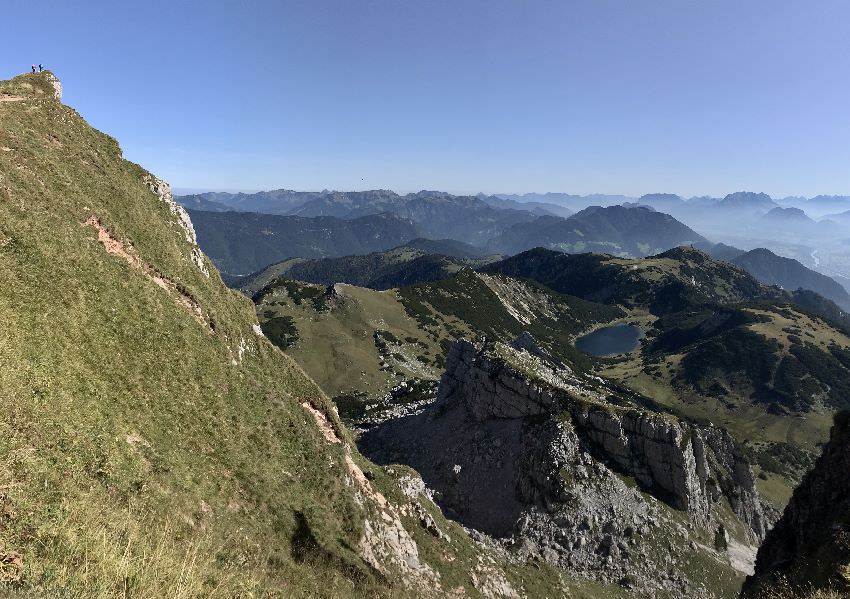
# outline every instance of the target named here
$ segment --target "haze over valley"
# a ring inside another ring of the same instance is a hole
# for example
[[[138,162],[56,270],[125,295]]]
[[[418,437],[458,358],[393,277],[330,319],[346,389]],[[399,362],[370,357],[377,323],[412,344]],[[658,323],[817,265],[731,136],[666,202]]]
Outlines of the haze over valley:
[[[848,75],[850,4],[838,3],[571,0],[556,2],[342,0],[225,2],[65,3],[37,1],[4,5],[6,51],[0,58],[0,426],[0,598],[123,599],[554,599],[850,599],[850,213]]]

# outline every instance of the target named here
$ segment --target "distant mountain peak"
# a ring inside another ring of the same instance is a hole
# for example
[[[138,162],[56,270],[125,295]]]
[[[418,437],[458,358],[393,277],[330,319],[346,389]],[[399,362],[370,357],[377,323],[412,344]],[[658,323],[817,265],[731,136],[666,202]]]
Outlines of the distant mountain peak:
[[[766,219],[805,222],[809,223],[813,222],[802,209],[793,207],[777,207],[770,210],[765,216]]]
[[[645,194],[639,198],[639,202],[647,203],[657,201],[680,203],[685,202],[679,195],[670,193],[651,193],[649,194]]]
[[[761,192],[738,191],[727,195],[718,204],[722,206],[732,208],[749,208],[769,210],[778,206],[768,194]]]

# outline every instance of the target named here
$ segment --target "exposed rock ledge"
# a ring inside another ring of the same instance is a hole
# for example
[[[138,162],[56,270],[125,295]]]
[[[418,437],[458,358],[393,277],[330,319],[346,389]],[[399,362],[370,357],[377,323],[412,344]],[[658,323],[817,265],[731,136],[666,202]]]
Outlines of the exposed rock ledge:
[[[827,589],[838,592],[842,598],[850,594],[850,413],[844,412],[836,415],[830,438],[816,464],[795,491],[781,518],[770,532],[758,552],[754,576],[747,580],[742,593],[743,597],[813,596],[814,590]]]
[[[183,206],[179,205],[174,199],[171,189],[170,184],[152,175],[145,175],[144,182],[155,195],[168,206],[173,215],[177,216],[177,221],[184,233],[186,242],[190,244],[191,250],[191,258],[196,267],[204,274],[209,277],[209,271],[205,263],[203,254],[198,245],[197,240],[196,233],[188,213]]]
[[[554,372],[541,361],[520,354],[510,357],[521,365],[519,369],[464,340],[458,340],[448,354],[437,403],[465,402],[470,413],[480,422],[489,418],[517,418],[568,411],[577,432],[596,457],[635,478],[645,488],[653,491],[675,508],[687,511],[698,524],[707,524],[711,505],[725,495],[736,514],[752,531],[754,540],[762,540],[766,529],[752,471],[740,448],[727,431],[712,427],[699,427],[676,420],[668,416],[633,409],[610,406],[597,389],[586,389],[580,382]],[[533,364],[536,368],[530,372],[525,364]]]
[[[545,352],[535,350],[526,334],[515,349],[498,343],[481,347],[460,339],[449,351],[437,401],[421,413],[387,422],[364,433],[359,444],[364,453],[379,463],[406,463],[419,471],[447,515],[472,528],[502,539],[522,555],[536,557],[600,580],[617,581],[633,589],[663,589],[696,597],[714,596],[697,580],[689,580],[675,567],[682,553],[702,552],[731,571],[735,562],[714,539],[720,530],[724,539],[728,528],[746,532],[733,542],[753,548],[764,536],[766,525],[752,472],[737,444],[725,430],[688,424],[668,414],[651,413],[623,397],[599,378],[580,376],[547,360]],[[684,531],[675,512],[686,513],[692,531]]]

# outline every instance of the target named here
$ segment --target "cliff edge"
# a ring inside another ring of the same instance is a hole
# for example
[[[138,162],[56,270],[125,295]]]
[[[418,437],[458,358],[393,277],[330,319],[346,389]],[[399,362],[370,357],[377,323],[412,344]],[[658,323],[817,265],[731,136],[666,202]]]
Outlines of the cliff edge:
[[[829,440],[815,465],[796,490],[780,519],[767,536],[758,553],[754,575],[748,578],[742,592],[742,597],[750,598],[788,596],[805,596],[818,589],[850,593],[850,412],[840,412],[835,417]]]

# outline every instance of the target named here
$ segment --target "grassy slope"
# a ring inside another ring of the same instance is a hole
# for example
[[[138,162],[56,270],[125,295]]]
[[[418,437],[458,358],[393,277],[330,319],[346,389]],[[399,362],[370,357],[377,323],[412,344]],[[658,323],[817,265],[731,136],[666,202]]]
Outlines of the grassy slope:
[[[242,590],[269,576],[273,585],[295,578],[318,587],[317,573],[289,560],[290,541],[305,521],[328,550],[354,563],[358,561],[349,549],[359,535],[359,515],[343,484],[340,452],[323,444],[295,398],[324,403],[319,389],[290,361],[252,334],[252,307],[223,286],[215,273],[208,279],[190,261],[182,233],[168,207],[142,184],[143,169],[123,160],[115,140],[90,128],[74,111],[37,92],[45,78],[30,75],[16,80],[17,87],[31,83],[30,100],[0,105],[0,247],[0,331],[0,388],[6,408],[0,418],[0,489],[13,514],[0,532],[3,548],[23,552],[28,585],[107,594],[118,585],[139,586],[154,594],[203,584],[202,576],[220,570],[218,581]],[[131,244],[144,261],[188,291],[217,325],[213,336],[160,287],[119,258],[105,253],[93,228],[81,224],[94,214],[116,238]],[[197,562],[181,572],[184,548],[199,547]],[[250,349],[238,367],[231,364],[242,338]],[[328,472],[315,471],[316,462],[330,464]],[[268,568],[269,559],[282,567]]]
[[[312,417],[298,404],[307,399],[334,418],[321,391],[290,359],[252,332],[254,306],[224,286],[213,268],[209,279],[191,262],[189,247],[173,213],[142,182],[145,170],[124,160],[114,139],[90,128],[77,113],[52,99],[45,75],[27,75],[0,84],[0,91],[27,95],[26,101],[0,103],[0,397],[0,562],[4,562],[1,591],[73,597],[308,596],[402,595],[398,578],[376,576],[355,551],[370,507],[356,501],[347,478],[343,444],[326,444]],[[451,546],[430,537],[405,516],[423,556],[440,553],[433,567],[471,596],[477,596],[469,576],[482,552],[458,531]],[[145,273],[104,250],[93,227],[82,224],[93,215],[132,253],[196,301],[215,328],[214,334]],[[537,578],[542,594],[558,594],[559,576],[543,568]],[[514,585],[531,574],[524,566],[504,567]],[[398,493],[383,473],[373,483],[387,494]],[[20,554],[23,571],[13,566]],[[440,526],[451,526],[437,514]]]
[[[373,394],[380,394],[405,379],[414,377],[436,379],[441,372],[431,364],[426,365],[415,358],[419,355],[432,359],[441,352],[439,345],[420,330],[417,321],[408,315],[401,304],[396,291],[378,291],[341,284],[336,286],[342,299],[335,307],[317,309],[312,301],[301,301],[296,303],[283,287],[266,297],[258,307],[258,315],[261,320],[283,316],[291,318],[299,339],[285,351],[331,396],[359,391]],[[382,355],[375,341],[375,331],[389,331],[397,341],[389,340],[389,350]],[[293,285],[323,293],[324,287],[292,282]],[[380,369],[381,362],[393,364],[392,370]],[[393,357],[392,353],[405,356],[404,360]]]
[[[317,306],[313,301],[300,299],[301,294],[323,294],[324,287],[279,279],[256,295],[258,316],[266,328],[271,318],[288,318],[297,332],[297,341],[285,350],[332,396],[358,391],[369,394],[383,394],[401,381],[411,379],[437,379],[442,372],[445,352],[450,342],[460,337],[476,338],[483,333],[489,338],[509,342],[526,329],[554,353],[583,367],[591,364],[587,358],[571,346],[572,338],[590,325],[609,321],[626,315],[621,309],[591,303],[561,295],[531,283],[481,275],[466,269],[457,275],[444,280],[385,291],[379,291],[348,285],[336,285],[341,298],[329,307],[321,300]],[[374,339],[377,332],[386,345],[380,348]],[[502,280],[501,297],[492,289]],[[512,314],[502,300],[511,304]]]

